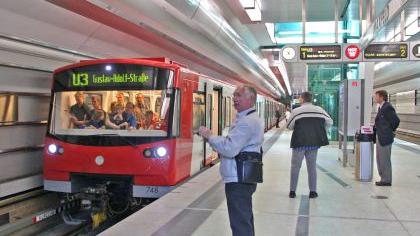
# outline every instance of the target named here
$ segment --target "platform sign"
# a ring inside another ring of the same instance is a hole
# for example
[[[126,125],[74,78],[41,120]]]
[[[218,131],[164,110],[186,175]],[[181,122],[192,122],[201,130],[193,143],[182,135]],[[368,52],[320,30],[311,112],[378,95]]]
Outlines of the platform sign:
[[[362,50],[360,45],[358,44],[343,44],[342,47],[343,53],[342,51],[342,56],[343,62],[358,62],[362,61]]]
[[[410,53],[410,60],[420,60],[420,42],[411,42]]]
[[[366,47],[364,51],[364,61],[376,61],[403,60],[407,60],[409,59],[408,55],[409,51],[408,53],[409,48],[407,43],[389,43],[385,44],[371,44]]]
[[[318,62],[323,61],[341,61],[341,45],[307,45],[309,46],[304,45],[306,46],[301,46],[299,47],[300,61],[311,62],[309,61],[314,61]]]
[[[397,61],[420,60],[420,41],[411,41],[413,42],[390,43],[376,43],[368,45],[364,50],[360,44],[342,44],[318,45],[292,44],[284,45],[281,51],[281,55],[284,62],[315,63],[356,63],[364,61],[366,62],[373,61]]]

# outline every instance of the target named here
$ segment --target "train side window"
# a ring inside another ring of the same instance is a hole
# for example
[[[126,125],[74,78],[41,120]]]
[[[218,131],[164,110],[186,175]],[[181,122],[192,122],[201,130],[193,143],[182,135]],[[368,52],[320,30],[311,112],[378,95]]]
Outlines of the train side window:
[[[173,115],[172,130],[172,136],[175,137],[179,136],[180,132],[180,119],[181,101],[180,96],[181,98],[180,90],[176,89],[175,91],[174,98],[175,98],[174,103]]]
[[[0,94],[0,122],[14,122],[18,121],[18,98],[16,95],[4,94]]]
[[[161,97],[157,97],[155,103],[155,112],[159,114],[161,113],[162,101]]]
[[[150,96],[144,96],[144,103],[146,107],[151,108],[152,108],[151,105],[151,100]]]
[[[231,103],[231,99],[230,97],[226,97],[226,112],[225,125],[226,127],[230,127],[231,123],[231,116],[232,118],[231,110],[232,106]]]
[[[209,95],[207,96],[209,108],[208,111],[209,112],[208,115],[209,124],[208,128],[211,129],[212,129],[212,120],[213,108],[214,110],[213,105],[213,99],[211,94],[207,94]]]
[[[205,126],[205,95],[200,93],[193,93],[193,133],[197,133],[200,126]]]

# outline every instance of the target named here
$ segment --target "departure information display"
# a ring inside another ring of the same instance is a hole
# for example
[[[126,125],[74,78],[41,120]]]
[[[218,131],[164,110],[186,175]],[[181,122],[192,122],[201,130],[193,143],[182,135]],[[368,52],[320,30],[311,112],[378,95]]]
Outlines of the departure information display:
[[[403,59],[408,58],[408,44],[404,43],[398,43],[394,44],[372,44],[367,46],[364,51],[364,58],[367,59]]]
[[[303,60],[334,60],[341,59],[342,52],[341,50],[341,46],[339,45],[321,45],[317,46],[301,46],[299,47],[300,53],[300,59]]]

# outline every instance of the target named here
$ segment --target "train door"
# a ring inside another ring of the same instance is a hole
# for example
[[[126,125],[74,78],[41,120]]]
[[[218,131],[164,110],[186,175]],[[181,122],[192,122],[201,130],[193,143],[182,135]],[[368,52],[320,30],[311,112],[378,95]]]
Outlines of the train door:
[[[193,109],[192,113],[193,117],[193,147],[192,154],[191,173],[195,173],[202,168],[205,162],[203,161],[205,158],[205,148],[204,139],[198,134],[199,126],[205,126],[206,115],[205,108],[206,110],[205,101],[205,92],[193,92]]]
[[[211,115],[211,126],[212,134],[217,136],[222,134],[222,124],[221,126],[222,121],[222,88],[220,87],[214,87],[212,93],[212,106],[210,107]],[[217,159],[218,158],[218,154],[214,151],[212,151],[211,156],[209,161],[211,162]]]

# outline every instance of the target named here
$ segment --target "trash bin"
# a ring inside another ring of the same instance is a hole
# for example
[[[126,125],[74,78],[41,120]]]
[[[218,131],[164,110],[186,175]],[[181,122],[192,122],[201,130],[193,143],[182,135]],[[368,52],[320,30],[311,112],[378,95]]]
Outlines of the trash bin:
[[[355,168],[355,175],[356,179],[363,182],[367,182],[372,181],[373,169],[373,133],[365,133],[358,131],[355,136],[356,145],[355,146],[355,157],[356,161]]]

